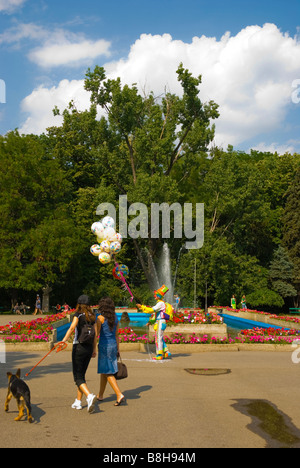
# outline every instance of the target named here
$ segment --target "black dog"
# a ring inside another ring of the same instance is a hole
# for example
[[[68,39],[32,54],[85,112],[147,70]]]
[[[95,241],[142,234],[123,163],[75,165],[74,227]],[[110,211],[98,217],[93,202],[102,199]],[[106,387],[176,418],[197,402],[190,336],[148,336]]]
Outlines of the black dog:
[[[8,391],[5,403],[5,409],[6,413],[9,409],[9,403],[12,397],[16,398],[19,411],[19,416],[14,420],[19,422],[24,415],[24,406],[26,406],[28,422],[32,424],[33,420],[31,412],[30,389],[24,381],[20,379],[21,372],[19,368],[15,376],[11,373],[7,373],[8,380],[9,382],[8,387]]]

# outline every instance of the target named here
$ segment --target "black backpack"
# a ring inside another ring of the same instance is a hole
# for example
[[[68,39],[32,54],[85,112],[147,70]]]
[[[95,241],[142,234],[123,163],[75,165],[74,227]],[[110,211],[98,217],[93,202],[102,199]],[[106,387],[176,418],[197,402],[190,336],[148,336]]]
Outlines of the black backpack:
[[[95,328],[94,323],[90,323],[85,320],[85,322],[81,328],[80,334],[78,340],[80,344],[92,344],[94,343],[95,335]]]

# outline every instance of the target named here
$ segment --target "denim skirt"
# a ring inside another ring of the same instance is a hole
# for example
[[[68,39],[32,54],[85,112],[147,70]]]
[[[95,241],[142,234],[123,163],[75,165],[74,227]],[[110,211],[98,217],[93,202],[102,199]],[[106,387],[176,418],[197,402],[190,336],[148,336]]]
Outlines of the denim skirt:
[[[99,353],[98,354],[98,373],[101,374],[113,375],[118,372],[117,355],[118,350],[117,349],[117,344],[111,344],[103,345],[102,346],[100,342],[98,349]]]

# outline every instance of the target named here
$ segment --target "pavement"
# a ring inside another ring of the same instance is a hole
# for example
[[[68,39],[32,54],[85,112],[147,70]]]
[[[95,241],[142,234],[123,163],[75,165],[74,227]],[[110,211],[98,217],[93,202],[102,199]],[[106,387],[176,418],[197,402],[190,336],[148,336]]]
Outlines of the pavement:
[[[0,326],[2,326],[6,325],[11,322],[16,322],[21,321],[23,322],[36,320],[38,318],[44,318],[48,316],[48,315],[41,314],[37,315],[30,314],[24,315],[10,314],[12,315],[4,315],[0,314]]]
[[[32,411],[34,422],[30,425],[25,418],[20,422],[15,422],[17,407],[15,399],[11,400],[9,412],[4,412],[7,384],[6,371],[14,372],[21,367],[23,377],[46,353],[28,352],[6,352],[6,363],[0,363],[0,448],[87,448],[118,449],[139,448],[172,450],[210,448],[277,448],[281,447],[300,448],[300,406],[298,402],[300,383],[300,364],[294,364],[290,352],[212,352],[196,354],[174,354],[172,360],[153,362],[147,353],[134,352],[122,352],[122,358],[128,369],[129,377],[118,383],[126,398],[126,404],[115,408],[115,394],[108,385],[105,400],[96,405],[95,414],[88,414],[85,401],[81,411],[70,409],[77,392],[73,382],[70,350],[51,354],[25,380],[31,389]],[[90,391],[97,393],[99,388],[99,378],[96,359],[92,359],[87,374],[87,383]],[[203,369],[204,375],[189,373],[184,369]],[[226,374],[219,373],[228,370]]]
[[[43,353],[17,352],[6,354],[6,363],[0,364],[0,389],[1,413],[0,420],[0,448],[71,448],[75,447],[114,448],[167,448],[171,449],[204,448],[231,448],[300,447],[300,406],[298,402],[300,383],[299,365],[293,364],[289,353],[236,352],[175,355],[171,361],[151,362],[147,353],[132,352],[122,353],[122,357],[128,368],[129,377],[118,383],[126,398],[126,405],[114,408],[115,394],[108,386],[105,400],[97,406],[94,414],[88,415],[85,400],[82,411],[71,410],[71,405],[75,398],[76,390],[72,377],[70,351],[51,354],[26,380],[31,390],[34,423],[30,425],[25,418],[20,422],[13,421],[17,414],[16,400],[12,400],[8,414],[3,411],[7,385],[6,372],[21,368],[23,376],[43,357]],[[90,390],[96,394],[99,387],[99,377],[97,373],[97,361],[93,358],[87,373],[87,383]],[[220,369],[230,369],[230,373],[219,375],[197,375],[186,372],[185,368]]]

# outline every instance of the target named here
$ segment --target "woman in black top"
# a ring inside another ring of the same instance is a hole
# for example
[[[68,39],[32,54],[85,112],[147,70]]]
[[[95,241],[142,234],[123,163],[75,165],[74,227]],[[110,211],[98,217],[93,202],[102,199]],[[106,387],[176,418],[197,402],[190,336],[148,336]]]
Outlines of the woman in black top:
[[[96,399],[96,396],[90,392],[86,384],[85,375],[89,364],[92,357],[96,357],[96,338],[95,315],[89,304],[89,296],[83,295],[78,298],[76,311],[72,323],[63,340],[61,341],[66,342],[75,330],[75,336],[73,341],[72,362],[73,374],[75,383],[78,389],[75,401],[72,406],[73,409],[81,410],[82,406],[81,401],[84,393],[87,400],[89,414],[93,412]]]

